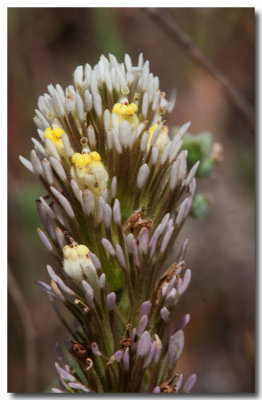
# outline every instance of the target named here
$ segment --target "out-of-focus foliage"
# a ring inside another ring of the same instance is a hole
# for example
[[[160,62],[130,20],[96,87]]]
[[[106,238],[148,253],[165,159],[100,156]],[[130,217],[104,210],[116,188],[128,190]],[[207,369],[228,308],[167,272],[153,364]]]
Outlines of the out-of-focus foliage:
[[[209,197],[207,193],[196,193],[196,194],[194,197],[194,198],[191,211],[190,210],[190,215],[197,218],[202,218],[207,214],[210,201]]]
[[[183,138],[183,149],[188,150],[188,164],[189,170],[199,159],[200,163],[197,173],[197,177],[204,177],[208,176],[211,172],[213,168],[215,162],[211,157],[212,146],[213,140],[212,134],[209,132],[204,132],[202,133],[193,135],[189,133],[186,133]]]
[[[101,53],[108,55],[108,49],[110,49],[110,52],[115,55],[118,59],[122,59],[126,51],[121,32],[117,23],[115,14],[108,8],[93,8],[92,11],[93,19],[94,35],[97,42],[97,47],[101,49]]]
[[[205,132],[193,135],[194,134],[186,133],[183,137],[183,144],[182,148],[188,151],[188,169],[192,168],[195,163],[199,160],[200,164],[196,176],[200,178],[204,178],[209,176],[212,172],[216,162],[212,149],[214,148],[213,137],[212,132]],[[207,214],[210,201],[210,197],[208,193],[197,192],[194,197],[190,215],[196,218],[203,218]]]

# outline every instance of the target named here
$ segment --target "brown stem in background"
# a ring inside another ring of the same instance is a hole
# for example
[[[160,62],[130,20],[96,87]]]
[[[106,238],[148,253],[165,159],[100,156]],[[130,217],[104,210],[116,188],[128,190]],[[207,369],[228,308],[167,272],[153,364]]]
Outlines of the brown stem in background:
[[[240,93],[216,67],[207,56],[194,43],[189,35],[181,29],[174,18],[162,8],[142,8],[146,15],[150,17],[162,30],[166,35],[185,49],[189,57],[204,68],[221,86],[228,98],[230,102],[247,122],[252,132],[254,131],[255,126],[254,109],[244,96]]]
[[[25,383],[26,381],[25,391],[31,393],[36,391],[36,387],[38,368],[36,346],[36,332],[30,311],[22,292],[17,283],[11,268],[9,265],[8,272],[8,279],[9,293],[17,309],[19,316],[23,329],[25,340]]]

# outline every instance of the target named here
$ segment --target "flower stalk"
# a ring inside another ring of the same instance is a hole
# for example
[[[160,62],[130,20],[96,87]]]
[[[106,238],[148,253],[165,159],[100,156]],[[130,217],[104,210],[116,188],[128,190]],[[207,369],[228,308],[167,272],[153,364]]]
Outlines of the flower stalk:
[[[34,118],[40,140],[33,139],[34,148],[28,161],[20,155],[22,164],[38,177],[47,193],[36,202],[43,229],[38,229],[38,235],[44,246],[54,257],[54,269],[48,265],[47,271],[51,280],[50,284],[39,282],[42,289],[46,291],[59,317],[69,330],[71,337],[67,342],[68,351],[75,360],[74,367],[66,353],[56,366],[62,389],[53,389],[54,392],[177,392],[182,384],[182,375],[177,370],[177,362],[184,345],[184,329],[190,318],[188,313],[181,322],[174,320],[177,303],[188,287],[191,273],[185,262],[187,239],[176,257],[172,247],[190,211],[195,190],[195,176],[199,164],[195,163],[189,172],[187,166],[187,150],[181,150],[183,137],[190,124],[185,124],[172,136],[165,123],[175,104],[175,92],[168,101],[159,88],[159,79],[150,72],[148,63],[140,54],[137,67],[133,65],[129,56],[120,64],[112,54],[107,58],[102,56],[94,68],[88,65],[76,67],[73,84],[64,89],[59,85],[48,85],[48,94],[40,96]],[[189,392],[195,381],[195,375],[190,376],[181,391]],[[63,316],[63,307],[71,313],[72,319]],[[172,255],[172,266],[168,261]]]

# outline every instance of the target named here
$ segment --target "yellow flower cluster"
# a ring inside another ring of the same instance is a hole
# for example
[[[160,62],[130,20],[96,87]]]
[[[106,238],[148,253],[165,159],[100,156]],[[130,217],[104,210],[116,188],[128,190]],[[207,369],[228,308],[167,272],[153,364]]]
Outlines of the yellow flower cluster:
[[[82,153],[74,153],[74,155],[72,157],[72,164],[73,164],[78,168],[80,169],[85,167],[94,161],[100,162],[101,160],[100,154],[94,151],[90,153],[80,154]]]
[[[47,138],[52,140],[54,144],[55,143],[59,143],[62,142],[62,134],[67,132],[64,131],[64,130],[59,127],[53,127],[55,128],[47,127],[44,133],[44,138],[47,139]]]
[[[134,128],[139,125],[139,120],[137,114],[138,107],[135,103],[125,104],[120,103],[116,103],[113,107],[112,112],[116,114],[119,120],[119,123],[123,122],[124,120],[128,121],[132,128]]]
[[[67,134],[62,128],[58,127],[52,127],[54,128],[48,127],[44,132],[44,138],[46,139],[50,139],[53,143],[55,145],[56,149],[61,156],[66,157],[66,154],[62,138],[63,133],[64,134],[68,135]]]
[[[72,157],[72,163],[71,174],[72,178],[76,180],[82,190],[87,189],[91,190],[95,197],[99,196],[102,190],[106,189],[108,180],[108,174],[101,160],[100,155],[96,152],[92,152],[88,154],[74,153]]]
[[[80,258],[85,260],[86,258],[89,259],[88,253],[90,251],[87,246],[83,245],[66,245],[63,249],[64,259],[74,261]]]

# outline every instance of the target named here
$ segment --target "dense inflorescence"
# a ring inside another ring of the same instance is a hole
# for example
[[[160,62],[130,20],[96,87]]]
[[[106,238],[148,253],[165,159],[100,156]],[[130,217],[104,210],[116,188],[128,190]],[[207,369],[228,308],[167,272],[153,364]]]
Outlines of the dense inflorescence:
[[[121,65],[112,54],[107,58],[102,56],[93,70],[89,64],[77,67],[73,76],[75,82],[64,90],[60,85],[48,86],[48,94],[40,96],[34,118],[40,140],[33,139],[34,148],[31,152],[30,161],[20,156],[21,162],[40,179],[47,193],[36,202],[43,229],[38,229],[39,237],[49,252],[54,256],[56,267],[46,266],[51,283],[37,282],[47,293],[62,321],[69,330],[70,338],[66,338],[67,356],[58,351],[57,371],[63,389],[53,389],[54,392],[167,392],[190,391],[196,380],[196,374],[191,375],[182,385],[183,377],[175,368],[184,344],[184,328],[191,318],[187,313],[180,322],[174,319],[176,305],[190,283],[191,273],[185,262],[186,241],[175,258],[171,250],[191,207],[196,185],[194,177],[198,167],[198,162],[187,172],[187,150],[181,150],[183,136],[190,124],[186,123],[171,136],[165,123],[175,104],[175,91],[169,102],[159,88],[159,79],[149,72],[149,61],[143,62],[143,55],[139,56],[138,65],[134,67],[129,55]],[[73,317],[73,322],[62,314],[65,307]],[[174,262],[168,263],[171,255]]]

